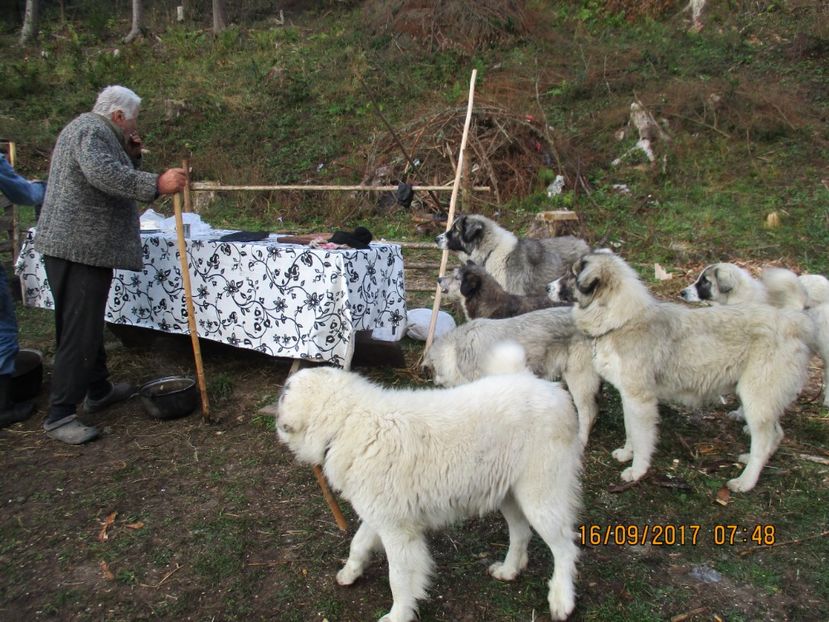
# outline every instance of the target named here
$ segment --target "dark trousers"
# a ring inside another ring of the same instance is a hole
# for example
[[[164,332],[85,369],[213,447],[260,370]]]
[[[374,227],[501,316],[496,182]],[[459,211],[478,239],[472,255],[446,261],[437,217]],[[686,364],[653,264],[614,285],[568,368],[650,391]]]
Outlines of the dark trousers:
[[[44,261],[48,279],[55,303],[56,348],[47,421],[52,422],[76,412],[77,404],[81,402],[89,390],[98,393],[100,388],[108,385],[108,375],[104,345],[105,310],[113,274],[113,269],[91,266],[45,255]]]
[[[0,264],[0,375],[12,375],[15,369],[15,361],[18,350],[18,331],[15,310],[15,306],[5,268]]]

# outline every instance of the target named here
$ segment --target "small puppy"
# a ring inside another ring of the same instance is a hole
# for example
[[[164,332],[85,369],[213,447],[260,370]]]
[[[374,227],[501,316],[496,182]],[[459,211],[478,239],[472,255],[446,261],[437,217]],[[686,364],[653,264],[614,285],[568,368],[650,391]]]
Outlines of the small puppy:
[[[466,319],[487,318],[497,319],[512,317],[535,310],[551,307],[555,304],[547,295],[536,295],[522,296],[508,293],[484,268],[469,261],[463,266],[455,269],[451,274],[438,278],[438,284],[449,302],[458,302]]]
[[[426,531],[443,527],[461,519],[500,510],[508,523],[510,543],[504,561],[492,564],[488,572],[497,579],[511,581],[526,567],[532,528],[542,537],[554,556],[554,572],[548,584],[548,602],[552,620],[565,620],[575,607],[575,565],[578,554],[574,529],[580,494],[581,445],[577,437],[576,415],[569,395],[557,384],[538,379],[526,369],[521,348],[513,343],[497,348],[489,370],[497,374],[454,389],[394,390],[380,387],[351,372],[329,367],[301,370],[288,378],[278,403],[277,434],[302,463],[321,464],[329,482],[351,503],[362,522],[351,542],[349,557],[337,576],[339,585],[349,585],[360,577],[374,550],[386,550],[393,605],[380,622],[410,622],[416,618],[417,600],[425,598],[433,564],[424,535]]]

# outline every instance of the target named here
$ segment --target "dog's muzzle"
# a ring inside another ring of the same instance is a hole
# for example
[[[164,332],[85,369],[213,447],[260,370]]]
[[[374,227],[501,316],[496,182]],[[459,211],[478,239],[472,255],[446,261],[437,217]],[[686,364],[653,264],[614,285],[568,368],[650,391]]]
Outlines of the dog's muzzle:
[[[440,288],[442,294],[448,294],[449,289],[448,284],[449,277],[444,276],[437,278],[437,283]]]
[[[696,287],[693,285],[683,289],[680,293],[679,297],[687,302],[702,302],[698,294]]]
[[[442,250],[448,250],[447,242],[446,233],[442,233],[435,237],[435,242],[438,248]]]

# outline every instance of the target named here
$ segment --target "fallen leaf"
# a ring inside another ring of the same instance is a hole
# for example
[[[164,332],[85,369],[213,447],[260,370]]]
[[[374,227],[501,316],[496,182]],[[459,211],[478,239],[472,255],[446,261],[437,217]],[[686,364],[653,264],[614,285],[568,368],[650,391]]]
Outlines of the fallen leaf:
[[[101,524],[101,528],[98,536],[98,540],[102,542],[107,541],[109,538],[107,531],[114,523],[117,516],[117,512],[111,512]]]
[[[638,485],[638,480],[633,482],[624,482],[610,485],[607,490],[611,493],[620,493],[630,489]]]
[[[780,218],[779,214],[775,211],[768,214],[765,220],[765,228],[776,228],[780,226]]]
[[[730,501],[730,490],[726,486],[722,486],[717,492],[715,501],[720,505],[724,506],[728,505]]]
[[[125,528],[136,530],[141,529],[144,527],[144,523],[140,521],[136,522],[125,525],[127,527]]]
[[[654,265],[655,279],[659,281],[672,280],[672,274],[668,273],[660,264],[656,263]]]
[[[103,578],[108,581],[112,581],[115,580],[115,575],[111,571],[108,566],[107,562],[102,560],[99,564],[102,574]]]
[[[677,477],[672,477],[659,475],[652,478],[653,482],[660,487],[677,489],[682,490],[691,490],[692,488],[689,483],[682,479]]]

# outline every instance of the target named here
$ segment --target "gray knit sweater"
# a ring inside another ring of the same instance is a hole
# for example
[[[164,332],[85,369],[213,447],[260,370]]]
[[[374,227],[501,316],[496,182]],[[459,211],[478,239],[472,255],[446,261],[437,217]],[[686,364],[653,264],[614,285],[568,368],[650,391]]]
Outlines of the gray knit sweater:
[[[156,198],[157,175],[136,170],[124,147],[123,133],[107,119],[95,113],[84,113],[69,123],[60,133],[53,151],[46,193],[35,237],[35,249],[42,254],[92,266],[139,270],[143,266],[139,227],[139,216],[136,201],[149,202]]]

